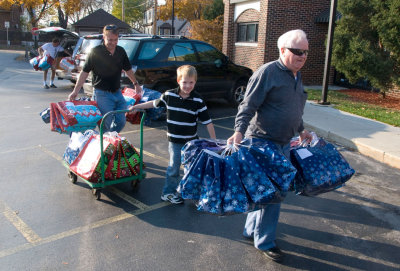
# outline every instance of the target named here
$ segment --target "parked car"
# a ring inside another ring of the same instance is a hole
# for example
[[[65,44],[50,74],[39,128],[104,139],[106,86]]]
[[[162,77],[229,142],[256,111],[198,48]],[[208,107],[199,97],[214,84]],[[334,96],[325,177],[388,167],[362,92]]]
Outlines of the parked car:
[[[189,64],[195,66],[198,73],[198,80],[195,88],[205,99],[216,98],[226,98],[232,105],[237,106],[242,101],[248,80],[252,74],[251,69],[241,66],[235,64],[226,56],[214,47],[208,43],[183,37],[171,37],[153,36],[145,34],[129,34],[120,36],[118,44],[123,47],[126,51],[138,81],[146,87],[152,89],[162,92],[169,89],[177,87],[176,69],[182,65]],[[89,80],[84,86],[85,94],[92,95],[93,90]],[[128,78],[123,73],[121,81],[122,86],[131,84]],[[79,63],[77,67],[77,72],[80,72],[84,58],[85,52],[82,52]]]
[[[60,45],[70,53],[74,56],[78,47],[77,43],[79,42],[80,38],[78,34],[65,29],[60,27],[47,27],[36,30],[37,33],[48,36],[49,43],[53,37],[58,37],[60,40]],[[65,73],[58,65],[58,64],[62,58],[68,56],[65,52],[58,52],[56,58],[57,67],[56,68],[56,74],[59,79],[71,79],[71,73]]]
[[[76,48],[73,53],[72,58],[75,64],[75,68],[71,71],[70,76],[70,80],[75,83],[80,72],[81,71],[85,61],[87,55],[90,53],[91,49],[103,43],[103,35],[101,34],[96,34],[94,35],[88,35],[80,38],[77,43]],[[60,73],[61,75],[61,70]]]

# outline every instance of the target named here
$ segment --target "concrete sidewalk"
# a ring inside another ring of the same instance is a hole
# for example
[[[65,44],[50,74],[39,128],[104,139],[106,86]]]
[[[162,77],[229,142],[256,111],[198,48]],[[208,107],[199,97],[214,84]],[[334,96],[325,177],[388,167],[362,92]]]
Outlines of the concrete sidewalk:
[[[328,140],[358,151],[362,154],[373,158],[379,161],[387,164],[393,167],[400,169],[400,128],[345,112],[335,109],[330,106],[324,106],[317,103],[307,102],[303,118],[306,129],[316,132],[320,136]]]

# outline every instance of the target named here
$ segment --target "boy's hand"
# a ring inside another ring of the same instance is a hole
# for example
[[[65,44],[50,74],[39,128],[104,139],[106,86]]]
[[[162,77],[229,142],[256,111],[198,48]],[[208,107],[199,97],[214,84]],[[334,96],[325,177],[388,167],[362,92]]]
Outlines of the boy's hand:
[[[133,106],[131,106],[128,108],[130,112],[135,112],[135,107]]]

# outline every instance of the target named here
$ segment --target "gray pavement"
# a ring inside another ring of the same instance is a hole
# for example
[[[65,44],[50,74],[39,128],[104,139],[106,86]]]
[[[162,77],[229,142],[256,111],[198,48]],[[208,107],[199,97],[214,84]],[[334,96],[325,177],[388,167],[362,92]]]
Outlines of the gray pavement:
[[[226,270],[278,270],[282,271],[303,270],[399,270],[400,264],[398,253],[400,246],[400,186],[398,180],[399,170],[339,146],[339,150],[357,172],[352,179],[339,189],[316,197],[304,197],[290,193],[282,205],[277,235],[278,244],[287,256],[282,264],[271,262],[255,249],[250,240],[242,238],[241,233],[245,218],[244,214],[224,217],[214,216],[198,212],[191,201],[179,206],[166,204],[160,201],[159,194],[163,185],[165,169],[168,163],[168,156],[164,122],[156,122],[145,128],[145,140],[144,157],[147,175],[137,191],[131,191],[128,183],[116,185],[105,190],[100,201],[94,200],[87,185],[81,179],[74,185],[69,182],[62,162],[62,156],[69,137],[51,132],[38,115],[49,103],[65,99],[72,89],[68,81],[56,81],[58,88],[45,90],[41,86],[41,73],[33,71],[26,62],[11,61],[11,55],[0,52],[0,102],[0,220],[0,270]],[[343,143],[333,137],[333,123],[324,128],[322,124],[337,122],[347,114],[335,111],[338,115],[333,114],[330,107],[320,107],[307,104],[305,118],[307,125],[312,125],[314,116],[322,122],[314,130],[332,141]],[[231,135],[236,110],[227,103],[210,102],[210,110],[219,138],[226,138]],[[138,146],[137,126],[128,125],[122,134]],[[199,132],[201,137],[208,135],[202,125]],[[361,134],[367,138],[377,131]],[[352,120],[358,124],[358,116]]]
[[[396,168],[400,168],[400,128],[396,127],[377,121],[372,120],[335,109],[331,106],[326,106],[311,102],[307,102],[304,115],[304,120],[306,128],[315,132],[329,141],[333,141],[343,146],[357,151],[364,155],[368,156]]]

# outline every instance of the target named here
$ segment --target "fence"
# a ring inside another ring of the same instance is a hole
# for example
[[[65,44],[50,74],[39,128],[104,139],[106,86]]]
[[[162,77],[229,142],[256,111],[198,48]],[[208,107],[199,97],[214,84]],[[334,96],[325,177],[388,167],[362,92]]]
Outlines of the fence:
[[[8,34],[8,40],[10,43],[10,45],[22,45],[34,43],[34,41],[33,36],[31,32],[11,31],[9,29]],[[41,43],[44,42],[50,42],[52,38],[51,34],[41,34],[37,37]],[[7,31],[5,30],[0,30],[0,44],[7,44]]]

